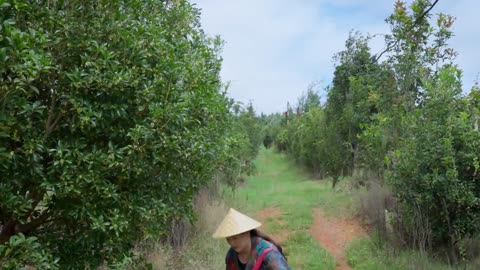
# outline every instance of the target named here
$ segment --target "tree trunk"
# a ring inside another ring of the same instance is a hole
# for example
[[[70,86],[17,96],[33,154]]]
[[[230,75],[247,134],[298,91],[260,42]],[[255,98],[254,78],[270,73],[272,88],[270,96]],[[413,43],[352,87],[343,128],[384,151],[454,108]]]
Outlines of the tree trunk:
[[[15,227],[17,224],[18,223],[14,220],[10,220],[3,226],[1,231],[0,234],[0,244],[4,244],[5,243],[9,240],[11,236],[15,234]]]
[[[332,184],[332,189],[334,189],[339,180],[339,176],[333,176],[332,179],[333,177]]]

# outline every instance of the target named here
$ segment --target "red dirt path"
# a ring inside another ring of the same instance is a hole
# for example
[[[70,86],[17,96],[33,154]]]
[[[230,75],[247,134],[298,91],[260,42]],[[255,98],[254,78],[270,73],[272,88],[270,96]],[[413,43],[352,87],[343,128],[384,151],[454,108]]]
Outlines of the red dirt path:
[[[366,234],[365,230],[360,225],[355,219],[342,219],[326,217],[326,216],[321,209],[313,209],[314,222],[311,231],[312,236],[331,254],[336,258],[336,270],[344,270],[351,269],[349,266],[346,258],[345,249],[349,242],[358,237]]]
[[[281,215],[281,209],[277,207],[271,207],[263,210],[259,212],[256,216],[257,220],[261,222],[263,224],[260,230],[272,237],[276,242],[280,244],[285,241],[288,237],[288,231],[286,230],[279,231],[275,233],[272,233],[272,232],[268,230],[268,226],[266,227],[264,222],[268,219],[266,218],[271,218],[275,219],[271,222],[275,222],[282,226],[285,221],[282,219],[277,217]]]

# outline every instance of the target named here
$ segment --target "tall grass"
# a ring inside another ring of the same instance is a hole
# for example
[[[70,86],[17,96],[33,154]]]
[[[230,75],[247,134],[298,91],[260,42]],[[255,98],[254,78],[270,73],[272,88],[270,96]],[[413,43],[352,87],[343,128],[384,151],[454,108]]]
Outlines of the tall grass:
[[[195,206],[198,217],[191,230],[188,241],[181,247],[175,250],[168,248],[163,245],[158,245],[149,252],[148,261],[152,264],[153,269],[176,270],[182,269],[187,270],[201,270],[224,269],[225,265],[225,256],[228,246],[225,241],[214,239],[211,236],[215,228],[221,221],[227,211],[227,207],[218,197],[210,195],[209,191],[203,190],[196,199]]]

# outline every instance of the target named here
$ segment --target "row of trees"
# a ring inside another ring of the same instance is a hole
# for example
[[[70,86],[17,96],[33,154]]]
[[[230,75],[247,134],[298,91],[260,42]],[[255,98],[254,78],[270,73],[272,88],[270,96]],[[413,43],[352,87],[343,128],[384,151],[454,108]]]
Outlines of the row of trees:
[[[429,12],[436,2],[425,0],[414,0],[409,9],[404,1],[397,1],[393,13],[386,21],[392,30],[386,37],[387,50],[374,56],[368,46],[369,38],[357,33],[351,34],[346,43],[346,48],[335,56],[336,64],[333,82],[327,89],[327,100],[320,105],[320,98],[312,88],[299,101],[299,113],[287,112],[288,118],[280,115],[269,116],[278,120],[266,128],[274,133],[276,145],[312,171],[322,176],[332,176],[334,185],[340,177],[354,174],[356,178],[373,180],[390,188],[398,201],[397,216],[397,229],[402,230],[407,242],[418,247],[449,246],[451,258],[455,259],[462,240],[479,234],[480,209],[480,133],[478,129],[480,105],[480,89],[476,86],[467,94],[462,93],[461,70],[453,63],[456,53],[446,44],[453,34],[451,28],[454,20],[451,16],[440,14],[433,20]],[[419,228],[425,234],[418,238]]]
[[[29,265],[44,269],[74,269],[95,268],[102,264],[121,266],[132,262],[132,247],[143,239],[158,239],[168,233],[171,221],[193,217],[192,201],[198,190],[216,175],[233,186],[241,174],[248,171],[259,142],[255,115],[251,106],[243,109],[227,97],[219,78],[221,40],[204,35],[199,22],[199,11],[186,0],[174,1],[140,0],[130,1],[32,1],[0,0],[0,269],[16,269]]]

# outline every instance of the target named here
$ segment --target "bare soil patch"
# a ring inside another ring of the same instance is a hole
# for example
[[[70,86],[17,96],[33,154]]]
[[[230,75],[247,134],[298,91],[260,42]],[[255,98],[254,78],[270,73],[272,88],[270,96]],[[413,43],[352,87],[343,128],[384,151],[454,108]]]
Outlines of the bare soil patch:
[[[366,234],[366,232],[360,225],[358,221],[352,218],[347,219],[343,219],[327,217],[321,209],[313,209],[314,222],[311,231],[312,236],[329,252],[336,258],[336,270],[344,270],[351,269],[348,264],[345,253],[346,245],[354,239]]]
[[[262,228],[261,226],[260,230],[273,238],[276,242],[280,244],[285,241],[288,237],[289,233],[287,230],[282,230],[274,233],[268,230],[269,226],[265,224],[266,220],[269,219],[273,222],[278,224],[279,225],[283,225],[285,222],[280,216],[282,212],[280,208],[276,207],[271,207],[263,210],[257,213],[256,217],[258,221],[262,222]]]

